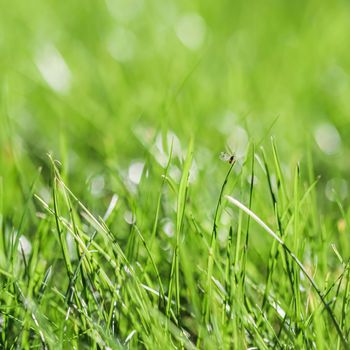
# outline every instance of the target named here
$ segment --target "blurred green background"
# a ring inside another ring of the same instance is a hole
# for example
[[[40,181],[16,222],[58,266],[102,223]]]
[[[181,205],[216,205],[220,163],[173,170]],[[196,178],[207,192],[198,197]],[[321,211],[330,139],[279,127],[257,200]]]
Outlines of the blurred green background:
[[[126,169],[132,160],[144,159],[157,132],[172,132],[185,149],[191,135],[195,136],[195,153],[199,169],[208,175],[216,172],[218,155],[227,143],[235,150],[243,151],[249,140],[263,145],[274,134],[284,163],[289,164],[303,158],[307,149],[312,151],[317,174],[324,175],[325,181],[335,177],[337,182],[350,170],[348,140],[350,127],[349,80],[350,52],[348,42],[350,27],[350,3],[346,1],[205,1],[180,1],[109,0],[93,2],[23,1],[1,2],[0,49],[1,100],[0,163],[7,203],[22,202],[19,186],[29,187],[38,167],[47,164],[46,153],[52,151],[55,158],[62,160],[72,186],[83,192],[86,178],[109,168]],[[213,182],[211,177],[202,184],[209,187]]]
[[[10,279],[18,281],[40,306],[40,313],[54,325],[55,336],[70,343],[83,328],[76,329],[76,319],[72,316],[71,338],[64,339],[67,316],[55,312],[60,307],[65,310],[61,296],[72,282],[65,270],[65,257],[59,249],[58,237],[62,234],[44,204],[53,207],[53,180],[48,153],[61,162],[59,167],[63,181],[96,218],[105,216],[114,241],[100,234],[95,238],[107,255],[96,258],[94,265],[115,279],[113,287],[119,288],[120,280],[108,263],[117,259],[114,250],[117,242],[131,264],[149,270],[149,259],[134,229],[135,221],[146,242],[152,242],[151,255],[165,286],[171,276],[174,246],[181,245],[181,302],[188,313],[187,325],[196,336],[200,325],[210,328],[198,318],[204,298],[206,271],[210,285],[210,247],[216,203],[229,165],[219,160],[220,152],[229,147],[241,159],[248,153],[246,167],[240,159],[234,167],[225,190],[246,205],[252,199],[252,210],[277,233],[286,234],[286,241],[324,292],[338,277],[350,253],[348,192],[350,167],[350,89],[349,68],[350,2],[346,0],[184,1],[155,0],[33,1],[14,0],[10,2],[0,1],[0,271],[4,283],[2,309],[8,312],[9,327],[3,328],[4,318],[0,318],[0,328],[5,342],[18,341],[18,349],[29,343],[17,320],[24,319],[29,329],[28,313],[12,294]],[[248,249],[237,239],[234,276],[247,276],[255,286],[265,286],[271,261],[277,266],[271,284],[265,288],[287,309],[293,300],[281,253],[277,260],[277,247],[259,226],[252,223]],[[283,324],[292,330],[285,346],[303,347],[333,345],[335,330],[329,326],[326,311],[312,309],[312,294],[297,286],[300,271],[296,268],[293,288],[303,297],[304,312],[291,312],[291,321],[281,320],[270,310],[271,325]],[[226,252],[230,251],[228,232],[250,232],[249,223],[237,209],[224,202],[217,220],[218,243],[213,276],[226,285]],[[183,228],[179,219],[182,215],[177,193],[187,147],[194,137],[194,155],[187,198]],[[95,229],[87,219],[88,214],[74,201],[75,215],[67,204],[66,192],[59,188],[59,214],[69,223],[76,216],[81,231],[93,238]],[[325,293],[335,308],[336,318],[346,323],[347,286],[343,296]],[[78,258],[73,236],[66,234],[70,260],[75,267]],[[259,303],[261,291],[243,285],[243,297]],[[52,268],[53,277],[42,305],[40,290]],[[127,340],[131,328],[127,316],[117,336]],[[102,313],[111,298],[107,288],[102,296],[104,306],[91,311],[91,315]],[[168,182],[163,178],[172,142],[173,158],[169,167]],[[272,154],[271,137],[275,140],[282,171]],[[308,334],[304,343],[293,334],[299,326]],[[217,299],[213,293],[213,319],[221,320],[221,309],[214,310]],[[146,284],[156,289],[158,282],[151,271]],[[24,248],[34,266],[31,274],[27,272]],[[254,186],[250,186],[252,158],[256,160]],[[246,322],[254,314],[250,311],[233,318]],[[152,327],[163,342],[163,331],[155,322]],[[125,315],[134,312],[136,326],[140,315],[130,306]],[[237,258],[240,253],[247,264],[242,270]],[[231,333],[222,328],[217,333],[231,339]],[[320,174],[315,193],[309,187]],[[76,290],[86,291],[83,278]],[[256,145],[256,157],[251,157],[252,144]],[[246,328],[236,339],[247,337]],[[342,298],[344,309],[334,303]],[[268,328],[260,336],[272,335]],[[54,333],[43,324],[46,334]],[[99,274],[93,270],[93,280]]]

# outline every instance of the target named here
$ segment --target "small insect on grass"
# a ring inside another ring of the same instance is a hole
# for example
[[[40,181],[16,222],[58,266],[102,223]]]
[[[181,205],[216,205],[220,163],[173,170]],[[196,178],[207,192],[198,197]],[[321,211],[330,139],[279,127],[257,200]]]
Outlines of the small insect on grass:
[[[235,154],[225,152],[221,152],[219,157],[222,161],[227,162],[230,164],[234,164],[235,163],[237,159],[235,155]]]

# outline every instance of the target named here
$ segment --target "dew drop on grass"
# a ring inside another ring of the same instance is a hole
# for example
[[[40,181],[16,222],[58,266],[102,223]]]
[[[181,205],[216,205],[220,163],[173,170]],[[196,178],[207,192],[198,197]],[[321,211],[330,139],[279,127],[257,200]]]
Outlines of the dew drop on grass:
[[[37,52],[35,61],[38,68],[40,72],[44,79],[50,87],[54,90],[59,93],[66,93],[70,89],[71,79],[71,73],[65,61],[62,56],[56,48],[52,45],[48,44]]]
[[[202,45],[205,39],[206,33],[206,25],[204,20],[199,14],[195,13],[187,13],[179,18],[176,24],[175,30],[178,38],[184,46],[192,50],[198,50]]]
[[[314,135],[316,142],[321,150],[325,153],[329,155],[335,154],[340,150],[341,144],[341,138],[337,129],[331,124],[327,123],[323,123],[318,126],[314,131]]]

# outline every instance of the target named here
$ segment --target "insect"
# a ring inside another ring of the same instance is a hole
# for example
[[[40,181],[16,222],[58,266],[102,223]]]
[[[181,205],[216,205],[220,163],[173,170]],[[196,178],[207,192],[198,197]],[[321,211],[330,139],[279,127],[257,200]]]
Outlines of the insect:
[[[221,160],[229,163],[230,164],[234,164],[236,161],[237,160],[235,155],[231,153],[223,152],[220,153],[220,158]]]

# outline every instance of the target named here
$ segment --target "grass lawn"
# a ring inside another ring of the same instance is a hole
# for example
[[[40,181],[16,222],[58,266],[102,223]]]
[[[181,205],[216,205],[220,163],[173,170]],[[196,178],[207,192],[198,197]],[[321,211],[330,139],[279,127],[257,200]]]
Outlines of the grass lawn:
[[[231,1],[110,0],[65,2],[36,0],[16,1],[0,4],[0,349],[350,349],[350,215],[349,208],[350,140],[350,52],[349,48],[350,6],[348,0],[322,1]]]

